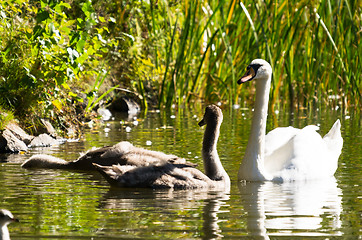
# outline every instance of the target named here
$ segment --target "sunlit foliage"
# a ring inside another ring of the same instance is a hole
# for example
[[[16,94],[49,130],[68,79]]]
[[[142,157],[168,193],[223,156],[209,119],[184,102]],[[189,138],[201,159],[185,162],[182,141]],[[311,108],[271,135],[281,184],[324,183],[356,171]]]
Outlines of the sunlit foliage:
[[[82,90],[91,102],[84,110],[84,116],[98,103],[98,92],[101,87],[107,86],[103,93],[116,86],[133,93],[146,109],[148,105],[160,108],[189,103],[200,100],[213,103],[222,102],[230,105],[247,103],[253,96],[253,87],[249,85],[240,87],[235,83],[253,58],[264,58],[270,62],[274,70],[271,97],[271,107],[308,107],[312,105],[330,105],[355,106],[361,103],[362,74],[361,19],[361,5],[356,1],[238,1],[234,0],[208,1],[109,1],[86,1],[80,0],[56,1],[0,0],[0,36],[1,48],[0,71],[0,104],[6,109],[13,110],[16,117],[41,108],[45,115],[54,116],[75,101],[83,101],[73,88]]]

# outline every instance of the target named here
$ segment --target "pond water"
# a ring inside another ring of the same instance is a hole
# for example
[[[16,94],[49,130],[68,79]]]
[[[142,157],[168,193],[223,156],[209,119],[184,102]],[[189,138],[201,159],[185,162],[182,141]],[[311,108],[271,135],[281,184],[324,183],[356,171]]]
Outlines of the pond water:
[[[329,181],[318,181],[287,183],[251,183],[243,184],[236,181],[238,168],[245,150],[250,129],[252,111],[248,109],[223,110],[224,120],[218,145],[219,155],[232,180],[231,192],[222,192],[202,190],[178,190],[122,189],[110,188],[107,182],[96,172],[57,170],[27,170],[20,167],[21,163],[33,154],[40,153],[50,154],[68,160],[78,159],[79,154],[92,148],[112,145],[125,139],[138,146],[174,154],[199,164],[198,168],[202,169],[201,144],[204,129],[198,127],[197,122],[202,118],[203,110],[180,109],[168,112],[149,112],[136,116],[115,116],[114,120],[108,121],[106,126],[85,129],[83,138],[77,142],[70,142],[50,148],[35,148],[24,154],[0,156],[0,208],[9,209],[21,222],[9,224],[12,239],[113,239],[132,238],[155,239],[231,239],[361,239],[361,172],[362,134],[360,113],[348,112],[338,110],[306,112],[301,110],[292,114],[277,113],[268,116],[268,131],[279,126],[287,126],[302,127],[308,124],[320,124],[320,131],[324,136],[337,118],[341,119],[344,144],[335,178]]]

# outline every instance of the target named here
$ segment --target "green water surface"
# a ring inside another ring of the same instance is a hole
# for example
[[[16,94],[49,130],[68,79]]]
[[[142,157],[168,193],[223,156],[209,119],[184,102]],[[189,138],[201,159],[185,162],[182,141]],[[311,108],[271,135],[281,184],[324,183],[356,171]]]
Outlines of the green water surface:
[[[133,117],[117,116],[105,126],[84,130],[84,137],[77,142],[71,142],[48,148],[35,148],[24,154],[0,156],[0,208],[9,209],[21,222],[8,225],[12,239],[127,239],[131,238],[152,239],[307,239],[360,239],[361,229],[361,166],[362,140],[360,113],[337,110],[309,111],[300,111],[289,114],[281,112],[268,116],[268,131],[279,126],[303,127],[308,124],[320,124],[320,131],[323,136],[338,118],[341,120],[344,145],[339,161],[339,167],[333,180],[302,183],[255,183],[241,184],[236,181],[238,168],[247,144],[250,128],[252,111],[248,109],[224,110],[224,117],[218,147],[220,157],[232,180],[231,192],[223,192],[200,190],[186,190],[114,189],[96,172],[57,170],[27,170],[20,167],[21,163],[33,154],[40,153],[50,154],[68,160],[77,159],[81,153],[95,147],[111,145],[123,140],[129,141],[138,146],[174,154],[199,164],[198,168],[202,169],[201,146],[203,131],[197,124],[203,114],[202,110],[179,109],[168,113],[153,111]]]

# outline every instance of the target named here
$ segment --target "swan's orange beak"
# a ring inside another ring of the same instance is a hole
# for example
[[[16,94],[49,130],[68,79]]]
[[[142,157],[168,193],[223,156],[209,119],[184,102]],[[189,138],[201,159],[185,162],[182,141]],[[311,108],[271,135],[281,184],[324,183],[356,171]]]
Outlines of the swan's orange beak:
[[[198,124],[200,127],[205,125],[206,123],[204,119],[202,119]]]
[[[236,82],[239,84],[241,84],[251,80],[255,77],[255,73],[254,68],[249,66],[247,72]]]

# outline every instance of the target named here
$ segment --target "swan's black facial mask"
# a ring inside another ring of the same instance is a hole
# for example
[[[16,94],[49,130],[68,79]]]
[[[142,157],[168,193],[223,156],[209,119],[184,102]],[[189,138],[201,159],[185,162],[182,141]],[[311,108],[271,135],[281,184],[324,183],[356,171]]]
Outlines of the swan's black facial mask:
[[[261,65],[257,64],[252,64],[254,65],[249,65],[247,68],[247,72],[236,82],[239,84],[240,84],[250,81],[255,77],[257,72]]]

